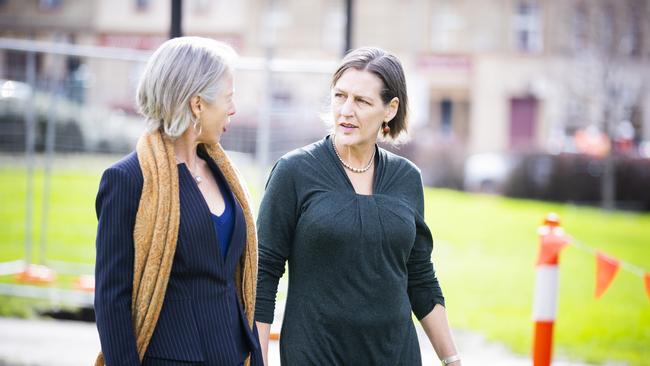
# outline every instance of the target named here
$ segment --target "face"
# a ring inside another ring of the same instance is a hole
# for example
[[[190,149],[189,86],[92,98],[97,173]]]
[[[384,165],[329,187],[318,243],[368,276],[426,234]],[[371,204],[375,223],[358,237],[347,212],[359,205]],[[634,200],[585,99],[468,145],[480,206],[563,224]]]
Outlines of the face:
[[[384,121],[389,121],[395,116],[399,102],[396,97],[386,105],[381,98],[380,93],[383,87],[383,82],[375,74],[350,68],[343,73],[332,89],[331,102],[337,144],[356,146],[370,145],[376,142],[379,130]]]
[[[201,142],[209,144],[218,143],[223,133],[225,133],[230,123],[230,118],[236,111],[233,99],[234,91],[234,79],[232,73],[228,70],[221,81],[222,86],[215,99],[211,104],[203,99],[199,99],[200,106],[197,114],[201,122],[201,134],[196,138]]]

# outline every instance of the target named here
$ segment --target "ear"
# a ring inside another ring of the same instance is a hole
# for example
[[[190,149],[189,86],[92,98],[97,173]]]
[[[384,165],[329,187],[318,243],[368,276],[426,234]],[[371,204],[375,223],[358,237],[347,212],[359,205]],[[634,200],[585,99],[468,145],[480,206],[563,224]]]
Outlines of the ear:
[[[395,96],[388,104],[386,107],[386,111],[384,121],[387,122],[392,120],[395,116],[398,110],[399,106],[399,99]]]
[[[190,100],[190,108],[194,117],[198,118],[201,114],[203,109],[203,103],[201,97],[197,95],[198,96],[193,96]]]

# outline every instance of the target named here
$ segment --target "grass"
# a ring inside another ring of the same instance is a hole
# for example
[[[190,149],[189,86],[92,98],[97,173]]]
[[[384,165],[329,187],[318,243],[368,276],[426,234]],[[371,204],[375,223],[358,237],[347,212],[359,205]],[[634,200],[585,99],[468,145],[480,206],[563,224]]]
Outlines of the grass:
[[[102,171],[64,170],[53,175],[50,182],[50,197],[48,210],[45,249],[46,259],[81,263],[94,263],[94,239],[96,227],[96,221],[94,209],[94,201]],[[24,258],[26,203],[26,179],[24,169],[10,168],[0,170],[0,227],[0,262]],[[38,262],[41,241],[42,199],[44,176],[43,171],[36,171],[34,178],[34,216],[32,224],[32,257],[34,262]]]
[[[427,220],[435,239],[433,260],[446,296],[450,321],[453,326],[480,332],[489,339],[502,342],[516,352],[528,355],[532,340],[532,300],[535,271],[534,264],[538,248],[536,229],[547,212],[554,211],[560,214],[565,231],[587,244],[623,260],[650,270],[650,215],[619,212],[609,213],[594,209],[574,206],[469,194],[445,190],[426,189]],[[563,357],[597,363],[613,360],[624,361],[632,365],[647,365],[650,355],[650,302],[644,291],[642,279],[622,269],[605,295],[597,300],[593,297],[595,268],[594,256],[569,246],[561,255],[559,305],[555,331],[555,353]],[[49,204],[46,259],[82,263],[94,263],[95,210],[94,201],[103,165],[89,169],[73,168],[57,169],[51,180],[51,199]],[[25,222],[25,170],[20,168],[0,168],[0,262],[24,258]],[[44,174],[37,170],[35,181],[33,240],[33,259],[38,262],[38,244],[40,240],[41,198]],[[28,316],[27,308],[43,305],[32,300],[0,297],[0,315]],[[57,286],[70,287],[73,277],[62,276]],[[0,282],[13,282],[12,276],[0,276]],[[259,192],[253,192],[253,197],[259,197]]]
[[[99,168],[58,170],[50,179],[50,196],[45,237],[41,236],[42,200],[45,180],[43,170],[35,171],[33,187],[34,191],[32,231],[32,245],[31,256],[32,262],[38,263],[41,259],[40,252],[41,239],[45,239],[45,259],[50,260],[87,264],[94,264],[94,239],[96,224],[93,204],[101,173]],[[24,168],[10,167],[0,169],[0,262],[12,261],[25,258],[26,196],[26,173]],[[32,317],[48,308],[46,301],[4,296],[0,296],[0,316]],[[60,273],[54,286],[70,289],[76,277]],[[15,283],[13,276],[0,276],[0,283]]]
[[[546,213],[552,211],[559,213],[565,230],[578,240],[622,260],[650,270],[650,214],[609,213],[596,209],[524,200],[518,200],[429,189],[426,193],[427,220],[437,242],[434,248],[434,261],[446,296],[451,325],[481,332],[490,339],[504,342],[516,352],[526,354],[530,352],[532,341],[532,300],[535,275],[534,264],[538,248],[536,229]],[[607,292],[598,300],[594,299],[595,261],[593,255],[569,246],[560,256],[560,283],[558,312],[555,327],[555,351],[559,356],[598,363],[609,360],[626,361],[633,365],[647,365],[650,358],[650,304],[641,278],[621,269]]]

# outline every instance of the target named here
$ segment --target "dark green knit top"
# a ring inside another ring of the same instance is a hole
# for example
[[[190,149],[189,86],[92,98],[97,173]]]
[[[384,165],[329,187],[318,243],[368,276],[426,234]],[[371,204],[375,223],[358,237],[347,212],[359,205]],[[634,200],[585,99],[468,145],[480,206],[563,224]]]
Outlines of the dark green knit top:
[[[357,194],[335,154],[330,136],[320,141],[289,153],[278,161],[271,172],[258,216],[259,251],[259,269],[255,318],[259,322],[272,323],[278,282],[284,272],[286,260],[289,268],[288,293],[280,340],[281,361],[283,365],[416,365],[421,363],[418,341],[411,315],[411,311],[420,319],[428,314],[436,304],[445,304],[431,261],[432,237],[424,221],[423,187],[419,169],[408,160],[377,147],[372,195]]]

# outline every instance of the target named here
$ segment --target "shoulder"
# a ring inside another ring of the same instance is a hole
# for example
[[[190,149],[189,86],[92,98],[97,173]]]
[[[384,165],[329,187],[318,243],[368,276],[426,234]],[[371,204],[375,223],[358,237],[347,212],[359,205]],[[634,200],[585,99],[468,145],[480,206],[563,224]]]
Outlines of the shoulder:
[[[105,207],[120,207],[132,210],[137,209],[143,186],[143,178],[142,174],[136,153],[133,152],[113,164],[104,171],[101,178],[95,204],[97,214],[98,218]]]
[[[134,151],[124,157],[107,168],[103,174],[102,181],[117,182],[130,185],[141,186],[143,181],[143,177],[136,151]]]
[[[379,148],[381,158],[384,159],[384,164],[387,174],[396,176],[403,180],[420,185],[422,184],[420,169],[412,162],[406,158],[391,152],[382,148]]]
[[[133,151],[108,167],[107,170],[119,170],[127,174],[135,174],[139,173],[141,176],[141,172],[140,165],[138,159],[137,152]]]
[[[279,160],[283,162],[283,164],[296,165],[307,164],[311,163],[315,159],[317,159],[327,153],[326,139],[323,139],[291,151],[282,156]]]
[[[302,172],[316,164],[321,167],[322,163],[322,159],[326,158],[328,151],[327,152],[326,138],[291,151],[282,156],[276,163],[273,169],[274,173],[291,174]]]

